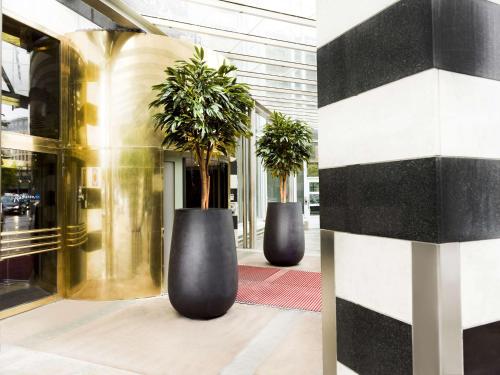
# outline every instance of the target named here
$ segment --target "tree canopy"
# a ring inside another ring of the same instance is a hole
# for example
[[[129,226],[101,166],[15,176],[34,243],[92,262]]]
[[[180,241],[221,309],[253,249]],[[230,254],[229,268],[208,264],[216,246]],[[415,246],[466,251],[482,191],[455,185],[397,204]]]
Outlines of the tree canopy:
[[[302,170],[304,161],[308,161],[312,153],[312,132],[310,127],[305,123],[298,120],[292,120],[290,117],[275,111],[269,116],[269,121],[264,128],[262,136],[258,140],[256,145],[257,151],[257,155],[262,158],[262,162],[264,166],[274,177],[278,177],[280,181],[281,202],[286,202],[286,181],[289,175],[298,173]]]
[[[156,98],[150,103],[150,107],[160,110],[153,117],[155,128],[164,134],[163,145],[179,151],[191,151],[199,165],[202,181],[202,208],[208,208],[209,181],[208,167],[210,158],[217,154],[221,154],[227,156],[233,154],[239,137],[248,137],[252,135],[249,129],[249,111],[254,107],[254,102],[250,95],[248,85],[238,82],[235,76],[236,66],[223,63],[218,69],[208,66],[204,58],[204,48],[195,47],[194,56],[186,61],[177,61],[176,65],[166,69],[167,78],[160,84],[153,86],[153,90],[158,92]]]

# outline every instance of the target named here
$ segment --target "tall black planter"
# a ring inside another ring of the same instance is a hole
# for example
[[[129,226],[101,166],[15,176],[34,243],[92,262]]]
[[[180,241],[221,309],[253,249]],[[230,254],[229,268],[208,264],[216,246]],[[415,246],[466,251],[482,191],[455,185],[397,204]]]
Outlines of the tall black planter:
[[[292,266],[297,264],[303,259],[305,246],[304,231],[301,204],[296,202],[286,203],[270,202],[268,204],[265,227],[264,238],[264,254],[266,258],[271,264],[279,266]]]
[[[175,211],[170,257],[168,280],[168,291],[170,300],[173,306],[180,314],[193,319],[210,319],[223,315],[234,304],[237,292],[238,280],[237,257],[231,211],[226,209],[211,209],[207,210],[193,209],[181,209]]]

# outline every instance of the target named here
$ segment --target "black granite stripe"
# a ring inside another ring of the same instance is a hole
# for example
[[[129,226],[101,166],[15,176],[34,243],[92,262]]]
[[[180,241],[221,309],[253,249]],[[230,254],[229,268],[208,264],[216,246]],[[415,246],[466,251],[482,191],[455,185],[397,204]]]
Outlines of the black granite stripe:
[[[432,16],[431,0],[402,0],[322,47],[318,49],[317,57],[318,75],[318,107],[332,103],[428,69],[433,67]]]
[[[412,327],[408,324],[378,313],[338,297],[336,301],[337,315],[337,354],[339,362],[361,375],[395,375],[412,374]]]
[[[457,158],[441,158],[441,208],[440,213],[441,225],[439,243],[468,241],[500,238],[500,160]]]
[[[500,238],[500,160],[434,157],[420,159],[351,166],[320,170],[320,204],[321,228],[345,232],[435,243],[459,242]]]
[[[500,322],[497,322],[465,330],[463,333],[464,357],[464,371],[465,375],[483,375],[500,374]]]
[[[500,5],[486,0],[434,0],[434,19],[435,67],[446,70],[491,79],[500,80]]]
[[[437,201],[436,197],[437,191],[436,158],[421,159],[363,165],[358,165],[329,169],[320,170],[320,218],[321,228],[345,232],[437,243],[438,234]]]
[[[318,105],[321,107],[431,68],[436,68],[491,79],[500,80],[500,5],[486,0],[401,0],[363,23],[348,31],[319,49],[317,54],[318,76]]]

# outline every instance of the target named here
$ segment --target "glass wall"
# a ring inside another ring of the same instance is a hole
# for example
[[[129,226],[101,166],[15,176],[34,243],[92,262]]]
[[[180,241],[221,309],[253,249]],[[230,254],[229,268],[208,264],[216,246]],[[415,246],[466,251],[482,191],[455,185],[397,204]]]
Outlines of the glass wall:
[[[267,189],[267,181],[268,179],[267,174],[262,164],[261,158],[256,157],[256,176],[255,180],[256,184],[255,192],[256,196],[256,217],[258,221],[264,221],[266,215],[268,198]],[[255,115],[255,132],[257,138],[261,133],[268,119],[263,115],[258,112]]]
[[[307,165],[307,174],[305,190],[306,201],[308,196],[309,212],[312,215],[319,215],[320,204],[319,195],[319,181],[318,158],[318,133],[317,129],[313,129],[313,156],[309,161]]]

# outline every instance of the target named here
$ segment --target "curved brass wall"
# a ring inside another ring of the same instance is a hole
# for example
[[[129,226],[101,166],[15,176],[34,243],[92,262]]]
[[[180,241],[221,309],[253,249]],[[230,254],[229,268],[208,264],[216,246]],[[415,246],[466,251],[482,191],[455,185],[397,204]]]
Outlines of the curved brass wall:
[[[192,45],[163,36],[131,32],[109,31],[85,31],[67,35],[68,42],[63,51],[63,93],[67,109],[62,118],[69,125],[63,135],[65,146],[64,170],[66,213],[65,237],[66,241],[65,255],[66,295],[71,298],[92,299],[119,299],[151,296],[160,294],[162,282],[162,168],[161,137],[153,132],[148,105],[154,95],[150,87],[165,79],[164,69],[178,60],[190,57],[193,51]]]

